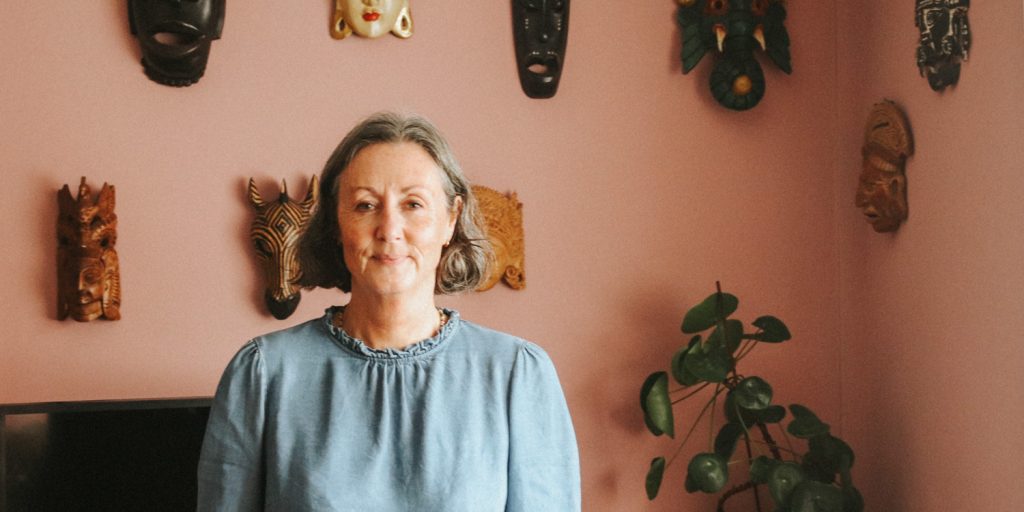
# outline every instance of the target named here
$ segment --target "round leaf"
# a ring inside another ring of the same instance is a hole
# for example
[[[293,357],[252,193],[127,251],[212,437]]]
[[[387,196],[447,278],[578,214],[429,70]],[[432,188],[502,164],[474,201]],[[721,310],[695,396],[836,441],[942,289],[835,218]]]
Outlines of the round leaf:
[[[749,336],[753,339],[764,342],[773,343],[779,343],[791,339],[791,335],[785,324],[777,318],[772,316],[761,316],[754,321],[753,325],[759,328],[762,332]]]
[[[728,480],[728,469],[727,460],[719,455],[712,453],[700,453],[695,456],[691,460],[688,466],[688,479],[691,479],[698,490],[707,493],[715,493],[722,489]]]
[[[805,476],[801,468],[797,465],[791,462],[783,462],[776,465],[771,472],[768,482],[768,486],[772,496],[778,506],[784,508],[789,506],[789,499],[792,492],[795,487],[805,480]]]
[[[743,325],[741,321],[737,320],[727,320],[717,324],[714,330],[708,339],[708,343],[716,343],[722,345],[731,355],[740,346],[743,335]]]
[[[715,452],[723,457],[727,460],[731,458],[735,448],[738,439],[744,432],[743,426],[730,422],[723,425],[716,437],[714,442]]]
[[[649,500],[655,499],[659,491],[661,485],[666,464],[664,457],[658,457],[652,460],[646,479],[646,492]]]
[[[726,293],[715,293],[710,296],[687,312],[682,325],[682,332],[689,334],[696,333],[714,326],[719,318],[723,320],[737,310],[739,300],[733,295]]]
[[[790,497],[790,511],[795,512],[843,512],[843,502],[841,490],[834,486],[812,480],[805,480],[794,488]]]
[[[829,475],[829,481],[833,480],[836,473],[843,471],[849,471],[853,464],[854,456],[852,449],[842,440],[829,434],[812,437],[808,443],[809,451],[805,460],[805,465],[813,464],[824,473]]]
[[[842,489],[843,501],[843,512],[863,512],[864,508],[864,503],[863,498],[858,490],[852,486],[847,486]]]
[[[780,422],[785,418],[786,410],[784,407],[777,405],[772,405],[760,412],[759,417],[760,421],[767,424]]]
[[[758,413],[754,411],[750,411],[738,407],[736,403],[734,391],[729,391],[724,402],[724,412],[728,421],[745,425],[750,426],[754,425],[759,420]]]
[[[750,468],[751,480],[756,484],[765,484],[769,482],[771,475],[771,473],[778,464],[782,463],[775,459],[763,455],[755,458],[751,464]]]
[[[698,378],[708,382],[724,382],[733,366],[733,360],[723,346],[708,343],[702,347],[694,347],[686,357],[684,363],[685,368]]]
[[[796,437],[804,439],[809,439],[816,436],[828,433],[830,428],[828,424],[821,422],[816,415],[804,406],[797,404],[792,404],[789,411],[793,414],[794,419],[787,428],[787,432]]]
[[[701,381],[693,373],[687,370],[685,366],[685,359],[689,351],[695,346],[700,345],[701,337],[698,335],[692,338],[688,346],[680,349],[674,354],[672,361],[672,374],[675,381],[684,386],[689,386]]]
[[[657,372],[650,375],[644,383],[641,390],[641,404],[645,417],[645,422],[653,434],[657,436],[663,433],[674,438],[674,421],[672,407],[668,392],[668,380],[666,372]]]
[[[734,391],[735,395],[736,404],[745,409],[750,410],[764,410],[770,405],[772,397],[772,388],[768,383],[759,377],[753,376],[743,379],[737,386]]]

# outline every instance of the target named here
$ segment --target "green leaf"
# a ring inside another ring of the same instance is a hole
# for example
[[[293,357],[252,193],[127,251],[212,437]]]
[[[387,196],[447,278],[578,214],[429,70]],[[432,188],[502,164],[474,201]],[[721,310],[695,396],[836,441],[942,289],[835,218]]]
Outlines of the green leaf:
[[[790,508],[792,512],[843,512],[843,500],[841,490],[834,486],[812,480],[805,480],[796,486],[793,490],[790,497]]]
[[[743,336],[743,325],[741,321],[737,320],[725,320],[724,322],[717,325],[712,333],[709,337],[709,343],[715,342],[720,344],[725,347],[730,354],[734,353],[739,347]]]
[[[749,427],[758,422],[759,418],[758,412],[754,411],[749,411],[740,407],[736,404],[735,391],[729,391],[724,402],[724,412],[728,421],[736,423],[741,423]]]
[[[777,405],[772,405],[760,412],[759,417],[760,421],[767,424],[780,422],[785,418],[786,410],[784,407]]]
[[[649,470],[647,474],[645,486],[648,499],[653,500],[655,499],[659,491],[661,485],[666,464],[664,457],[658,457],[652,460]]]
[[[695,346],[699,346],[702,336],[696,335],[691,340],[688,346],[680,349],[674,354],[672,361],[672,374],[675,381],[684,386],[689,386],[701,381],[701,380],[685,368],[685,359],[687,355]]]
[[[668,392],[668,378],[665,371],[652,373],[644,383],[641,390],[641,404],[645,417],[645,422],[653,434],[657,436],[666,433],[670,438],[674,438],[674,421],[672,407]]]
[[[693,482],[698,490],[707,493],[715,493],[722,489],[728,480],[728,469],[727,460],[719,455],[714,453],[700,453],[695,456],[691,460],[688,466],[688,479],[692,478]]]
[[[751,376],[743,379],[734,390],[736,403],[742,408],[757,411],[766,409],[771,403],[773,394],[771,386],[765,381],[759,377],[755,376]]]
[[[749,338],[768,343],[779,343],[791,339],[791,333],[783,322],[777,318],[772,316],[761,316],[754,321],[753,325],[759,328],[762,332],[749,336]]]
[[[797,404],[792,404],[789,408],[795,419],[788,425],[787,432],[796,437],[804,439],[809,439],[813,437],[828,433],[830,429],[829,425],[820,421],[820,420],[814,413],[804,406]]]
[[[698,378],[705,381],[718,383],[726,380],[729,371],[733,369],[733,359],[722,344],[714,344],[709,342],[702,347],[698,346],[693,348],[687,355],[684,362],[685,368]]]
[[[694,493],[700,490],[699,487],[692,477],[688,474],[685,479],[684,484],[685,490],[689,493]]]
[[[718,319],[725,319],[738,308],[738,298],[725,292],[720,294],[716,292],[688,311],[684,317],[682,331],[687,334],[693,334],[707,329],[715,325]]]
[[[864,503],[863,498],[858,490],[851,485],[849,486],[845,486],[842,490],[843,508],[843,512],[863,512],[864,508]]]
[[[738,438],[743,435],[744,431],[743,427],[736,423],[729,422],[723,425],[716,437],[714,443],[714,447],[715,453],[721,456],[727,460],[731,458],[735,448]]]
[[[756,484],[765,484],[769,482],[771,475],[771,473],[777,465],[781,463],[780,461],[763,455],[755,458],[751,464],[750,468],[751,480]]]
[[[854,456],[852,449],[842,440],[829,434],[825,434],[810,438],[808,444],[809,450],[803,461],[804,468],[814,475],[817,480],[827,483],[833,482],[837,473],[848,471],[852,467]]]
[[[790,496],[794,488],[806,479],[802,469],[797,465],[791,462],[780,462],[772,470],[768,482],[769,490],[777,505],[784,508],[789,506],[790,502]]]

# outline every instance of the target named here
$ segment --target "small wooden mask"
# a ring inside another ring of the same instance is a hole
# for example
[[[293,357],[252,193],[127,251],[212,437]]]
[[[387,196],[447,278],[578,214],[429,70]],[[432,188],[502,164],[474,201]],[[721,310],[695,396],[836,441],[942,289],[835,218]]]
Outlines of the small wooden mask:
[[[104,183],[95,201],[86,182],[86,177],[82,177],[76,199],[66,184],[58,193],[59,214],[57,224],[58,319],[62,320],[70,316],[76,321],[85,322],[100,318],[111,320],[120,320],[120,287],[118,258],[115,250],[117,218],[114,212],[115,202],[115,191],[112,185]]]
[[[786,11],[781,0],[678,0],[677,20],[682,36],[682,69],[684,74],[693,69],[707,52],[717,50],[721,55],[715,64],[710,77],[710,87],[714,97],[721,105],[733,110],[746,110],[757,105],[765,93],[765,79],[761,67],[755,59],[755,51],[759,48],[765,51],[773,63],[787,74],[791,73],[790,42],[784,23]]]
[[[876,232],[895,232],[908,215],[905,168],[906,159],[913,153],[913,141],[906,116],[892,101],[886,100],[874,105],[866,124],[864,145],[862,149],[862,168],[854,204],[863,210],[866,219]]]
[[[336,39],[344,39],[354,32],[360,36],[370,38],[377,38],[389,32],[400,38],[409,38],[412,34],[413,24],[409,7],[408,0],[335,0],[335,5],[331,28],[331,36]]]
[[[968,10],[971,0],[917,0],[915,11],[915,23],[920,33],[919,45],[917,51],[917,62],[920,74],[927,77],[929,84],[933,90],[940,91],[946,87],[957,83],[960,75],[961,61],[967,61],[971,40],[968,19]]]
[[[488,239],[493,248],[495,260],[490,263],[488,277],[478,286],[477,291],[485,291],[491,288],[500,280],[513,289],[518,290],[525,287],[524,263],[524,233],[522,219],[522,203],[518,202],[515,192],[505,195],[484,186],[474,185],[472,191],[478,203],[479,213],[483,218],[480,223],[486,230]]]
[[[268,309],[275,318],[284,319],[291,315],[299,304],[301,287],[297,283],[301,276],[301,269],[297,258],[298,240],[305,230],[318,203],[319,195],[318,178],[314,175],[310,182],[306,197],[298,203],[289,199],[286,183],[282,179],[282,192],[276,201],[265,202],[251,177],[248,184],[248,199],[256,214],[251,225],[250,234],[264,273],[265,301]]]
[[[565,57],[569,17],[569,0],[512,0],[513,32],[518,72],[521,87],[527,96],[533,98],[549,98],[554,96],[557,91]]]

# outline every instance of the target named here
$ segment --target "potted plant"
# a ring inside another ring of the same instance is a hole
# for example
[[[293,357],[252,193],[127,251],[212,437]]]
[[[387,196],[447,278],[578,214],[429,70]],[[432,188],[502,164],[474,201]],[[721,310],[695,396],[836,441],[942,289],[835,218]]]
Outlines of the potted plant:
[[[683,319],[682,332],[693,337],[672,356],[669,371],[655,372],[646,379],[641,390],[641,406],[646,425],[654,435],[675,438],[674,405],[702,394],[707,400],[669,461],[659,456],[652,460],[646,478],[646,493],[651,501],[657,496],[666,470],[672,465],[702,420],[707,416],[709,433],[717,432],[706,448],[689,458],[684,483],[687,492],[721,493],[716,511],[724,512],[727,500],[740,493],[752,491],[757,512],[862,512],[864,502],[851,477],[854,455],[852,449],[808,408],[799,404],[789,404],[787,426],[787,408],[774,404],[771,385],[762,377],[741,374],[736,366],[762,343],[777,344],[791,339],[788,327],[775,316],[760,316],[752,322],[752,329],[747,329],[741,321],[730,318],[738,306],[738,298],[726,292],[716,283],[717,291],[688,311]],[[775,506],[769,508],[760,494],[765,487]],[[724,418],[715,421],[715,412],[720,405]],[[731,476],[740,481],[726,489]]]

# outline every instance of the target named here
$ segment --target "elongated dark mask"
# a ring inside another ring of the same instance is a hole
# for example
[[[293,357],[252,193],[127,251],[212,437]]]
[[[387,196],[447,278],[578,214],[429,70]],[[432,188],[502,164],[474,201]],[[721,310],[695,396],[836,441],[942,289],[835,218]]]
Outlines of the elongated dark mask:
[[[920,41],[917,53],[917,62],[921,75],[927,77],[929,84],[933,90],[940,91],[946,87],[957,83],[960,75],[961,61],[967,61],[971,40],[968,21],[969,0],[917,0],[915,22],[920,32]]]
[[[146,75],[152,80],[160,84],[179,87],[194,84],[204,75],[212,41],[220,38],[225,14],[225,0],[128,0],[129,17],[131,33],[137,37],[142,53],[142,62]]]
[[[250,179],[248,187],[248,198],[256,213],[251,226],[251,237],[264,272],[265,282],[265,302],[269,310],[276,319],[284,319],[291,315],[299,304],[301,287],[297,283],[301,275],[301,268],[297,259],[298,240],[307,227],[311,216],[317,205],[319,196],[318,178],[313,175],[305,198],[300,202],[292,201],[288,195],[286,183],[282,180],[282,191],[277,201],[264,202],[254,180]]]
[[[556,94],[565,57],[569,16],[569,0],[512,0],[515,45],[518,73],[522,89],[530,98],[550,98]]]

